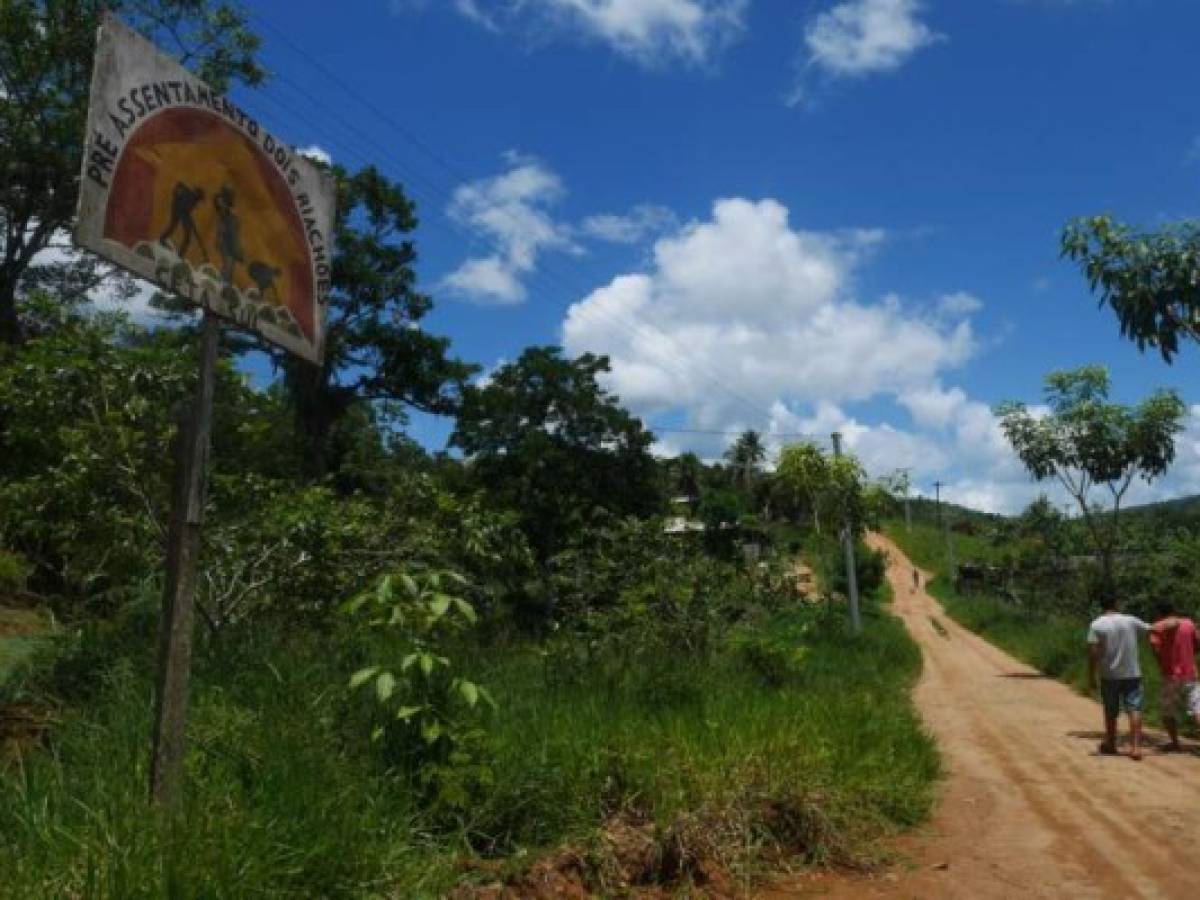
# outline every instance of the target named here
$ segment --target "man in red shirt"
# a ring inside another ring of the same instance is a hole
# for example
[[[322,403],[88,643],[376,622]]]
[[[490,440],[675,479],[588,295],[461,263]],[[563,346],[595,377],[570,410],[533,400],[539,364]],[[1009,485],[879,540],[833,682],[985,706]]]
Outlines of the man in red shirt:
[[[1170,738],[1167,751],[1180,750],[1178,716],[1181,712],[1190,716],[1200,728],[1200,686],[1197,682],[1196,654],[1197,646],[1196,626],[1192,620],[1180,615],[1174,605],[1166,604],[1165,615],[1155,623],[1150,639],[1163,676],[1161,707],[1164,723]]]

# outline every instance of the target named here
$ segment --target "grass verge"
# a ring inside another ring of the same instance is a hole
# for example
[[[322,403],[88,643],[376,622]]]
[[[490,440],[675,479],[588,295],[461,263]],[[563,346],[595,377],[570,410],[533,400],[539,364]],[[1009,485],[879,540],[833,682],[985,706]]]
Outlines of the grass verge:
[[[148,813],[145,800],[153,631],[149,624],[87,647],[60,666],[59,680],[70,683],[65,711],[47,746],[0,771],[0,895],[16,897],[437,897],[464,880],[492,880],[567,845],[578,849],[588,886],[603,893],[619,890],[623,877],[603,836],[614,821],[636,821],[653,842],[651,880],[671,873],[685,883],[703,876],[702,858],[747,883],[763,862],[869,863],[879,837],[921,821],[929,812],[939,759],[908,698],[921,658],[898,620],[870,602],[864,635],[853,638],[829,608],[794,608],[754,625],[742,624],[712,656],[600,657],[585,665],[556,665],[557,643],[474,647],[471,675],[489,686],[499,702],[483,744],[488,776],[471,781],[471,800],[459,817],[435,816],[419,801],[415,777],[389,768],[345,682],[358,653],[350,636],[250,633],[199,649],[190,726],[187,798],[179,818],[166,822]]]

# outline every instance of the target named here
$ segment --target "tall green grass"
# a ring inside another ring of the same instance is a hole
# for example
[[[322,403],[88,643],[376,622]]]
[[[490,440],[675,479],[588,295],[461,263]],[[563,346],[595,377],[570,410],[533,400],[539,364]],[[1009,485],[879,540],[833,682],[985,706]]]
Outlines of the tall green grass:
[[[721,849],[724,862],[745,874],[763,854],[781,852],[804,861],[849,861],[870,856],[875,838],[919,821],[928,813],[939,759],[907,696],[920,665],[919,653],[897,620],[871,603],[863,636],[853,638],[826,610],[798,607],[755,625],[737,625],[723,649],[704,659],[680,652],[567,667],[555,666],[556,642],[469,647],[464,670],[490,687],[498,702],[485,745],[491,776],[459,821],[433,815],[419,802],[413,779],[389,768],[380,745],[371,743],[362,698],[348,695],[344,682],[364,654],[353,635],[247,634],[202,646],[195,667],[186,801],[178,820],[162,821],[146,808],[152,629],[145,627],[88,653],[98,665],[67,667],[75,692],[48,746],[0,772],[0,895],[7,897],[178,898],[437,896],[469,874],[474,860],[493,854],[513,869],[561,845],[593,847],[598,830],[615,815],[635,815],[663,834],[689,820]]]
[[[0,607],[0,704],[11,702],[21,699],[26,681],[36,667],[39,659],[46,651],[50,624],[44,617],[33,611]]]

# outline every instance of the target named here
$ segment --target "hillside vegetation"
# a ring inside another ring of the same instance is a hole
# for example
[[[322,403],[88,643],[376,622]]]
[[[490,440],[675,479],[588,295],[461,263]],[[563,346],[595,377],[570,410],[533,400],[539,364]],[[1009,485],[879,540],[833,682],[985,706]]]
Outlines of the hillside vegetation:
[[[0,349],[0,534],[5,542],[0,629],[0,721],[6,756],[0,768],[0,884],[10,897],[434,896],[504,882],[520,897],[570,888],[607,894],[638,885],[737,887],[780,865],[868,865],[880,859],[879,839],[927,816],[939,762],[907,696],[921,664],[915,647],[885,606],[882,558],[859,545],[866,625],[860,636],[847,629],[841,551],[831,532],[842,514],[883,501],[849,457],[835,473],[799,485],[766,473],[749,437],[734,447],[728,465],[651,458],[647,432],[597,382],[607,362],[538,347],[467,395],[453,437],[470,457],[432,456],[402,437],[398,422],[369,406],[350,409],[331,434],[319,478],[299,453],[304,426],[285,383],[258,389],[240,378],[230,352],[219,367],[212,481],[202,563],[183,805],[171,815],[147,805],[147,769],[170,472],[162,457],[173,436],[172,409],[189,388],[190,332],[146,331],[118,317],[55,308],[44,294],[27,307],[46,324],[20,347]],[[792,572],[801,555],[816,568],[822,593],[800,596]],[[704,527],[679,535],[666,527],[681,516]]]

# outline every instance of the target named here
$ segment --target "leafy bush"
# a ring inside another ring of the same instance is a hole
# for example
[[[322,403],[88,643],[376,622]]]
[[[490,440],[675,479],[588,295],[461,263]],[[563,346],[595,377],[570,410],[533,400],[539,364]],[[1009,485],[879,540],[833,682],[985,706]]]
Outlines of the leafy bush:
[[[849,589],[846,571],[844,546],[833,536],[814,536],[809,541],[816,544],[817,566],[822,583],[832,592],[846,597]],[[855,550],[855,567],[860,594],[866,596],[874,593],[884,585],[886,570],[886,554],[869,547],[858,539]]]
[[[378,662],[355,671],[348,681],[351,689],[371,687],[380,710],[371,737],[384,743],[389,761],[415,777],[425,789],[427,803],[435,812],[461,815],[491,782],[492,774],[485,757],[486,733],[481,727],[481,712],[496,705],[486,688],[455,673],[450,659],[444,653],[449,639],[477,621],[474,607],[462,597],[467,582],[457,573],[441,571],[415,571],[383,576],[371,591],[364,592],[344,606],[347,614],[365,615],[370,626],[388,631],[387,655],[397,663]]]
[[[0,549],[0,592],[6,592],[13,593],[25,590],[31,572],[31,568],[25,559],[18,554]]]

